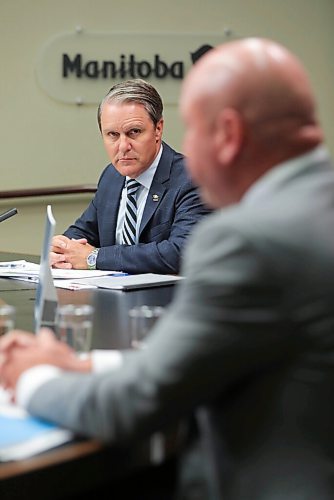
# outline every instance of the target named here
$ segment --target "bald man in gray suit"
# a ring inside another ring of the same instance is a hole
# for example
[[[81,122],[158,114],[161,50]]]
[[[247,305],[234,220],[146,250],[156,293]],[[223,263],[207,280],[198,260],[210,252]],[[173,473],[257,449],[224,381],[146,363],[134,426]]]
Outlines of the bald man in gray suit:
[[[203,199],[217,210],[197,227],[188,246],[183,273],[186,277],[167,313],[152,331],[145,351],[120,353],[114,366],[101,373],[87,373],[98,369],[93,355],[87,360],[78,360],[68,347],[58,342],[45,329],[38,337],[16,331],[3,338],[0,347],[3,359],[0,374],[2,382],[32,414],[48,419],[82,434],[97,437],[109,443],[131,443],[193,414],[204,416],[198,420],[213,436],[210,458],[216,457],[216,492],[208,479],[211,472],[198,434],[194,432],[181,458],[179,498],[241,500],[334,499],[334,369],[334,172],[316,116],[313,93],[302,65],[291,53],[277,43],[262,39],[246,39],[228,43],[210,51],[194,65],[184,81],[180,106],[186,129],[184,143],[190,173],[201,189]]]

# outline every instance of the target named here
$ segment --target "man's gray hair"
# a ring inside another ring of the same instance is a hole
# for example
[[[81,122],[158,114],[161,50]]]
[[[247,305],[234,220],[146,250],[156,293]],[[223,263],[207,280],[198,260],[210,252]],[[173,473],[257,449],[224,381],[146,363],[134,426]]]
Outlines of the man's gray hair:
[[[134,102],[143,105],[155,126],[156,126],[159,121],[162,117],[163,107],[162,99],[156,89],[149,83],[141,79],[132,79],[114,85],[109,91],[99,105],[97,117],[100,130],[101,132],[101,114],[103,106],[106,102],[111,103],[111,102],[120,103]]]

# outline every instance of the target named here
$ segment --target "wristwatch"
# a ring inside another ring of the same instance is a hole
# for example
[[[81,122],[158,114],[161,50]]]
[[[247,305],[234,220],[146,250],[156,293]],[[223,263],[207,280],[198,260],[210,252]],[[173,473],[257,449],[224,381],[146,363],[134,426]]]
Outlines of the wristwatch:
[[[89,270],[95,270],[96,268],[96,263],[99,250],[99,248],[96,248],[91,251],[91,253],[87,256],[86,261],[87,265]]]

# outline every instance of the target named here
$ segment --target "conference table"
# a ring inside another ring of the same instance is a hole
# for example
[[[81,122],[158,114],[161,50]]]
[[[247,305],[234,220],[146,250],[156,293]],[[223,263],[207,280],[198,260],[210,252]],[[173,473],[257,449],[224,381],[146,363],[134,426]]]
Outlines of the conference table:
[[[151,442],[143,442],[128,449],[116,449],[112,446],[107,446],[95,440],[78,438],[72,442],[24,460],[0,463],[0,500],[29,498],[33,499],[60,498],[83,493],[113,478],[125,478],[138,468],[148,466],[151,461]],[[133,307],[144,304],[166,306],[170,303],[175,289],[175,285],[126,291],[98,289],[68,290],[57,287],[58,304],[92,304],[94,309],[92,348],[113,349],[128,349],[130,344],[128,310]],[[34,331],[34,307],[37,284],[5,278],[0,279],[0,300],[16,307],[16,328]],[[39,263],[39,257],[0,252],[0,261],[8,261],[22,259]],[[166,448],[173,450],[178,438],[172,431]]]

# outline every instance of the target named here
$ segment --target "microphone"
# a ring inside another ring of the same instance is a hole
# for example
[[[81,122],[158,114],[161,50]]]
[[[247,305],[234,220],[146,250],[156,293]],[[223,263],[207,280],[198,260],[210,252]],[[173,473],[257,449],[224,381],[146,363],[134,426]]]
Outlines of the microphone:
[[[13,208],[0,215],[0,222],[2,222],[18,213],[17,209],[15,208]]]

